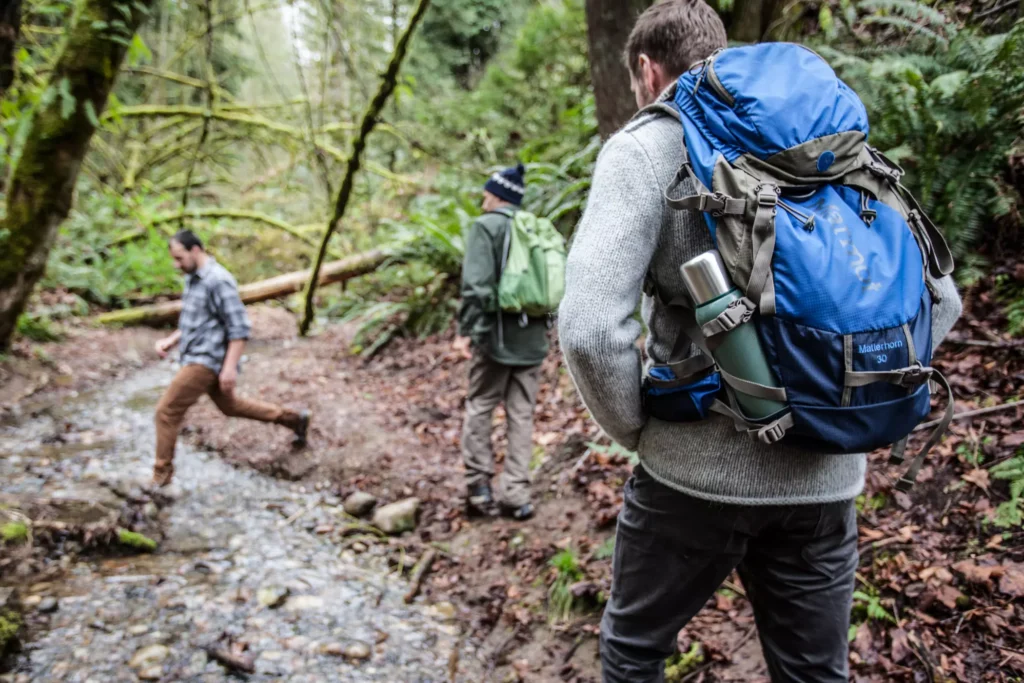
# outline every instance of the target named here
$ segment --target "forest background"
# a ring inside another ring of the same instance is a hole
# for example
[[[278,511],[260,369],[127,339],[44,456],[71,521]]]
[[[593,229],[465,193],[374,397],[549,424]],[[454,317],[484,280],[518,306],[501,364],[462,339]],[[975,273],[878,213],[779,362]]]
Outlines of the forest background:
[[[195,229],[243,284],[311,267],[320,244],[361,118],[414,7],[412,1],[238,0],[77,3],[84,17],[74,46],[102,40],[126,53],[122,72],[109,96],[94,102],[98,85],[85,69],[69,73],[57,62],[77,4],[71,0],[16,0],[7,3],[0,31],[0,143],[6,226],[0,232],[0,291],[46,261],[45,273],[13,333],[36,341],[60,337],[62,321],[175,296],[181,283],[166,255],[166,237],[181,226]],[[579,217],[601,142],[634,108],[619,54],[634,17],[648,2],[435,0],[426,15],[365,152],[347,212],[327,246],[327,260],[361,254],[356,272],[374,272],[316,296],[320,319],[361,321],[354,351],[373,354],[396,335],[425,335],[447,328],[455,307],[462,230],[477,212],[481,183],[494,168],[522,160],[528,167],[527,208],[553,220],[569,238]],[[1024,333],[1024,285],[1019,273],[1006,272],[1020,238],[1024,163],[1021,113],[1024,102],[1022,3],[988,0],[974,2],[717,0],[733,40],[799,40],[817,49],[862,96],[872,116],[872,142],[906,167],[911,184],[955,248],[960,283],[968,287],[995,271],[997,296],[1009,335]],[[25,170],[50,154],[83,157],[79,175]],[[88,147],[72,153],[66,138],[46,149],[48,124],[65,136],[98,128]],[[74,186],[75,203],[53,241],[48,234],[59,222],[59,184]],[[20,308],[0,297],[0,319]],[[21,230],[38,238],[19,237],[16,217],[33,214]],[[88,15],[103,5],[118,18]],[[32,112],[48,109],[56,114],[50,123]],[[33,191],[15,185],[23,175]]]
[[[0,386],[21,397],[63,380],[77,382],[100,361],[69,357],[95,324],[172,323],[181,280],[167,254],[166,238],[182,226],[196,230],[254,299],[275,299],[285,328],[314,311],[308,331],[321,335],[301,348],[287,342],[246,371],[251,380],[321,404],[322,426],[333,408],[315,383],[292,381],[271,360],[304,354],[307,380],[331,365],[357,367],[352,384],[376,396],[382,422],[414,433],[419,447],[385,468],[375,451],[362,475],[351,468],[334,476],[343,491],[382,475],[394,491],[432,481],[421,540],[449,539],[462,528],[453,495],[465,360],[451,345],[465,229],[477,214],[483,182],[494,169],[521,161],[528,167],[525,208],[552,219],[569,240],[585,204],[600,144],[635,108],[620,53],[635,16],[651,3],[641,0],[374,0],[3,0],[0,13]],[[953,247],[966,314],[935,362],[951,378],[959,412],[978,418],[958,420],[913,498],[892,494],[878,453],[859,503],[862,559],[851,634],[853,663],[875,680],[944,680],[1015,680],[1024,670],[1024,437],[1020,404],[1024,375],[1024,0],[712,0],[735,42],[791,39],[816,49],[864,99],[872,121],[871,141],[907,170],[907,181]],[[476,576],[483,625],[512,622],[512,637],[495,628],[492,662],[522,655],[502,652],[532,622],[535,643],[546,643],[540,613],[550,613],[567,652],[544,655],[547,668],[595,667],[579,634],[593,635],[610,574],[610,531],[631,457],[601,438],[552,354],[537,415],[538,489],[547,491],[538,519],[549,525],[572,518],[558,504],[585,511],[568,528],[534,528],[530,548],[517,550],[511,528],[475,539],[495,565],[480,568],[448,557],[427,591],[467,602],[477,592],[447,578]],[[719,593],[696,627],[709,661],[698,666],[685,657],[695,644],[681,634],[677,679],[731,659],[749,661],[735,614],[750,616],[735,585]],[[267,446],[199,410],[193,418],[205,445],[239,462]],[[350,434],[325,424],[317,438],[327,460]],[[309,268],[324,256],[324,285],[308,298]],[[44,366],[40,374],[18,378],[18,363],[27,359]],[[420,20],[400,70],[396,58],[415,18]],[[119,348],[109,364],[131,365]],[[361,169],[353,174],[354,150],[362,150]],[[572,613],[583,625],[563,626]]]

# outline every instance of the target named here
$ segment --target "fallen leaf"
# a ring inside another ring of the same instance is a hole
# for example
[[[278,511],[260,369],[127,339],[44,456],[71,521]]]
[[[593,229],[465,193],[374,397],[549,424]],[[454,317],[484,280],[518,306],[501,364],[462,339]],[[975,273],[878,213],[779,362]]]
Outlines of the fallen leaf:
[[[962,475],[962,479],[977,486],[987,493],[989,485],[990,474],[988,470],[980,468],[977,468]]]
[[[1003,593],[1016,598],[1024,597],[1024,564],[1008,562],[1004,564],[1004,572],[999,584],[999,590]]]
[[[901,628],[890,630],[890,636],[892,643],[891,651],[892,659],[897,664],[902,662],[912,655],[913,651],[910,645],[907,632]]]
[[[986,585],[990,590],[992,586],[991,581],[993,577],[998,578],[1003,575],[1004,568],[998,565],[981,566],[972,560],[965,560],[953,565],[953,569],[962,575],[970,583]]]
[[[1004,447],[1008,447],[1015,448],[1024,445],[1024,431],[1017,431],[1003,437],[1000,444]]]
[[[921,580],[927,581],[933,578],[940,583],[949,583],[953,580],[953,576],[951,572],[943,566],[936,566],[923,569],[919,574]]]
[[[951,610],[955,610],[960,602],[968,599],[959,590],[947,584],[940,586],[936,592],[936,599]]]

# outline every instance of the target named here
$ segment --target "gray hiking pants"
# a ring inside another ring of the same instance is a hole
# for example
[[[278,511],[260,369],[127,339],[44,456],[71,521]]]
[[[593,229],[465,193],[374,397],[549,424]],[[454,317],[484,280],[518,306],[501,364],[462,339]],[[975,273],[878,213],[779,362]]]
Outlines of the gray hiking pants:
[[[467,485],[472,486],[482,483],[489,483],[494,474],[494,461],[491,440],[493,410],[504,401],[507,418],[508,448],[497,492],[498,499],[510,506],[520,507],[530,501],[530,464],[532,456],[532,440],[533,416],[541,366],[518,367],[499,364],[478,351],[474,356],[470,369],[469,385],[462,436],[462,452],[467,474]]]
[[[776,683],[845,683],[848,679],[848,634],[855,571],[858,562],[856,514],[853,501],[824,504],[776,506],[743,506],[712,503],[688,496],[657,482],[639,466],[625,486],[625,501],[619,516],[614,553],[611,595],[601,625],[601,655],[604,683],[642,683],[663,681],[664,660],[675,652],[676,635],[703,606],[735,567],[751,602],[771,679]]]

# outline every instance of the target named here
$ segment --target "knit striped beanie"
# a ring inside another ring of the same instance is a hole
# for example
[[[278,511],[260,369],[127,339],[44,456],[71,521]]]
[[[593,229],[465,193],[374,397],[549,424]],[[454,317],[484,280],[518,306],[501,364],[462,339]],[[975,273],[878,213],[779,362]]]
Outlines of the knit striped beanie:
[[[504,169],[493,174],[486,183],[484,189],[503,200],[518,206],[522,203],[525,187],[524,175],[526,170],[520,162],[516,167]]]

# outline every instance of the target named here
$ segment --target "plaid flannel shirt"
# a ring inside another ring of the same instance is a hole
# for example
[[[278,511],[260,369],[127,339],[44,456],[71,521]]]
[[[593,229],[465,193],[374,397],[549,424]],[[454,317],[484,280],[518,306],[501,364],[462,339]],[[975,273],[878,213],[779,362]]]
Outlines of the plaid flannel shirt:
[[[232,275],[212,258],[208,257],[206,263],[194,273],[186,275],[182,311],[179,318],[180,340],[180,361],[182,365],[197,364],[207,367],[219,374],[221,370],[229,341],[249,338],[251,327],[245,308],[238,293],[237,284]]]

